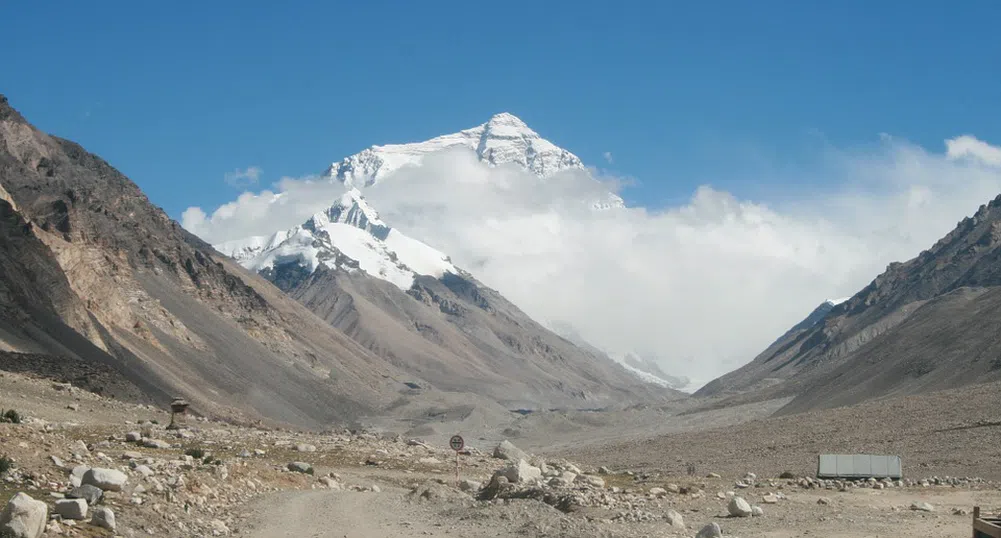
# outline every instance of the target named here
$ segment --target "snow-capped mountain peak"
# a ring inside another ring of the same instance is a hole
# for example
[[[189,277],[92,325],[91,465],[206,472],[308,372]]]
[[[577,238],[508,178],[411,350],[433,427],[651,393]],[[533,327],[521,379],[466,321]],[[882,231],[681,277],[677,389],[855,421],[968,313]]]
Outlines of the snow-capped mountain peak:
[[[583,163],[576,155],[544,139],[517,116],[505,112],[494,115],[486,122],[476,127],[437,137],[424,142],[401,144],[377,145],[332,164],[323,175],[329,179],[339,181],[350,187],[364,188],[378,183],[384,178],[403,167],[419,165],[427,154],[455,147],[465,147],[473,150],[481,161],[493,166],[514,163],[543,178],[567,169],[585,169]]]
[[[489,166],[514,165],[544,179],[565,170],[578,170],[585,174],[590,173],[577,156],[543,138],[515,115],[502,111],[481,125],[421,142],[404,144],[375,145],[330,165],[324,175],[325,180],[342,183],[347,190],[330,207],[312,216],[296,227],[266,236],[256,236],[220,244],[215,247],[250,269],[261,272],[275,271],[294,262],[310,274],[321,266],[361,270],[389,281],[404,289],[410,289],[415,274],[440,276],[445,272],[458,271],[445,255],[425,244],[405,236],[382,221],[363,196],[363,190],[382,181],[404,167],[419,166],[429,154],[457,147],[473,151],[479,160]],[[624,207],[624,201],[611,191],[580,202],[599,211]],[[280,202],[281,194],[273,196],[272,203]]]
[[[377,278],[388,281],[404,290],[410,289],[417,274],[440,277],[446,272],[459,273],[446,255],[419,241],[413,239],[386,225],[357,189],[348,189],[334,204],[325,210],[315,214],[299,226],[267,236],[258,236],[216,245],[217,250],[232,257],[249,270],[269,274],[291,267],[299,273],[311,274],[321,267],[351,271],[359,270]]]
[[[377,213],[367,202],[358,189],[350,188],[331,206],[325,210],[312,216],[303,226],[312,231],[320,230],[333,223],[347,224],[356,228],[367,231],[381,240],[385,240],[389,233],[390,229],[379,217]]]
[[[843,303],[852,298],[850,297],[843,297],[845,298],[833,299],[827,299],[825,302],[833,307]]]

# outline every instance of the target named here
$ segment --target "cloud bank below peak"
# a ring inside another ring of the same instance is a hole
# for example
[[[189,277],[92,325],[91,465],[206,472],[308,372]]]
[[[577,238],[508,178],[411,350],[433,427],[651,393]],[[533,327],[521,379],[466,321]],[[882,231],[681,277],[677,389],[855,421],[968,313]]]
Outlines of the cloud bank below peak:
[[[604,349],[656,356],[667,373],[707,380],[745,363],[827,298],[855,294],[893,261],[911,258],[951,230],[955,223],[1001,192],[1001,149],[967,135],[946,141],[946,152],[938,153],[886,136],[877,147],[861,151],[826,150],[802,176],[786,178],[763,177],[761,182],[793,184],[799,177],[817,178],[817,190],[796,186],[796,195],[763,201],[744,200],[709,185],[700,186],[683,205],[660,208],[627,207],[595,212],[587,202],[605,195],[619,180],[609,177],[594,178],[595,170],[567,170],[544,179],[511,166],[487,167],[469,150],[450,150],[430,155],[420,167],[405,167],[364,193],[386,223],[450,255],[453,262],[499,291],[540,322],[567,322],[593,344]],[[193,206],[183,213],[182,226],[210,242],[217,243],[292,227],[327,207],[343,193],[343,185],[315,178],[282,179],[273,190],[244,194],[209,213]]]

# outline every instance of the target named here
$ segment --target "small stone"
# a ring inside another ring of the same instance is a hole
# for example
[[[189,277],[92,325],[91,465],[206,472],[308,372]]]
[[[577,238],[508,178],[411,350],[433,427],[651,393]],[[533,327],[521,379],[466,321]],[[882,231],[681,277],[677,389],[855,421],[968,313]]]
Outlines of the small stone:
[[[289,471],[301,473],[312,474],[313,470],[312,466],[310,464],[303,462],[293,462],[289,463],[287,467]]]
[[[929,503],[925,502],[916,502],[911,504],[910,508],[911,510],[920,511],[931,512],[935,510],[933,506]]]
[[[381,488],[377,485],[375,485],[373,484],[370,488],[371,491],[376,493],[380,493],[381,492]]]
[[[316,451],[316,447],[314,445],[308,444],[301,444],[297,445],[296,450],[300,452],[314,452]]]
[[[333,478],[328,476],[324,476],[319,479],[319,482],[329,489],[339,490],[343,489],[342,485],[338,481]]]
[[[149,478],[155,474],[151,468],[146,465],[137,465],[134,470],[145,478]]]
[[[657,497],[662,497],[666,495],[668,491],[663,488],[658,487],[654,487],[649,490],[649,494],[654,496]]]
[[[481,489],[481,483],[473,480],[466,479],[461,481],[459,485],[459,489],[463,491],[471,492],[475,492]]]
[[[51,455],[50,458],[54,465],[59,468],[63,468],[64,467],[64,463],[63,462],[59,457],[55,455]]]
[[[133,431],[126,433],[125,438],[127,442],[138,442],[142,440],[142,434],[136,431]]]
[[[711,522],[702,528],[698,533],[695,538],[721,538],[723,535],[720,526],[715,522]]]
[[[171,444],[165,441],[156,439],[144,439],[142,443],[144,447],[148,448],[159,449],[167,449],[171,448]]]
[[[735,496],[728,502],[728,512],[731,516],[738,517],[750,517],[752,514],[752,510],[749,503],[741,497]]]
[[[229,534],[230,530],[223,520],[215,519],[210,522],[210,526],[212,529],[212,535],[217,536],[224,536]]]
[[[752,516],[763,516],[764,514],[763,509],[759,506],[755,505],[751,507]]]
[[[81,440],[77,440],[70,444],[69,450],[71,454],[84,456],[89,454],[90,452],[86,444]]]
[[[122,459],[127,460],[142,459],[142,454],[138,452],[134,451],[127,451],[122,454]]]
[[[75,403],[70,403],[72,404],[67,405],[67,409],[74,411],[78,411],[80,407],[79,404]]]
[[[88,511],[88,504],[86,500],[79,498],[73,499],[63,499],[55,501],[55,513],[59,515],[64,519],[81,520],[86,519]]]
[[[238,454],[238,457],[243,458],[248,458],[252,457],[252,453],[249,450],[245,449]]]
[[[115,515],[111,508],[105,507],[98,507],[93,510],[91,522],[93,525],[110,530],[113,532],[116,530],[116,526]]]
[[[831,504],[831,500],[829,498],[825,497],[822,497],[818,498],[817,503],[819,505],[829,505]]]
[[[764,496],[763,495],[762,502],[763,502],[767,504],[774,504],[778,503],[779,499],[777,495],[773,494],[768,494]]]
[[[707,475],[707,478],[718,479],[722,478],[720,474],[713,472],[712,472]]]
[[[605,488],[605,480],[599,476],[591,475],[581,475],[576,478],[576,483],[582,483],[595,488]]]

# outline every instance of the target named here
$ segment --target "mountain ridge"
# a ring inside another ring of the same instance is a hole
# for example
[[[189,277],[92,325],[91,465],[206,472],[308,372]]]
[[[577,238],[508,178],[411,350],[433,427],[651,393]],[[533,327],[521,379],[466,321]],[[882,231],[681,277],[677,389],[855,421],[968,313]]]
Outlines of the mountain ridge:
[[[311,279],[320,270],[359,272],[391,283],[402,291],[430,304],[411,289],[422,274],[441,280],[452,276],[467,283],[479,293],[497,294],[474,279],[470,273],[454,265],[446,254],[413,239],[385,223],[365,198],[361,189],[378,184],[383,188],[404,188],[404,184],[384,185],[387,177],[406,166],[420,166],[423,158],[435,152],[462,146],[476,151],[478,158],[489,166],[518,166],[542,179],[568,169],[587,170],[576,156],[542,138],[517,117],[505,113],[496,115],[480,126],[418,143],[377,146],[341,161],[342,167],[332,166],[324,176],[329,180],[344,183],[345,191],[329,208],[314,215],[295,227],[270,234],[223,242],[215,245],[217,250],[236,259],[242,266],[263,276],[315,309],[318,315],[338,325],[347,319],[358,320],[331,304],[316,287],[321,280],[334,288],[340,285],[351,287],[352,304],[361,305],[367,301],[359,293],[385,293],[372,286],[355,286],[357,279],[337,279],[326,273]],[[674,389],[680,380],[661,378],[643,368],[587,347],[582,347],[573,353],[597,356],[597,360],[617,363],[637,379]],[[442,311],[448,313],[455,305],[470,301],[470,297],[447,297]],[[512,318],[524,319],[514,325],[536,324],[520,311]],[[398,300],[381,302],[393,310],[401,307]],[[369,335],[357,335],[375,348],[380,348]],[[487,346],[490,353],[498,353],[498,348]],[[332,289],[331,293],[343,299],[343,295]],[[479,336],[472,339],[485,345]],[[353,324],[347,331],[357,330]]]
[[[825,314],[811,326],[787,333],[746,365],[715,380],[696,392],[695,396],[720,398],[732,402],[791,396],[795,398],[779,412],[790,413],[850,404],[883,396],[912,394],[1001,379],[1001,343],[991,337],[1001,325],[1001,195],[959,222],[948,234],[910,260],[892,263],[866,287]]]

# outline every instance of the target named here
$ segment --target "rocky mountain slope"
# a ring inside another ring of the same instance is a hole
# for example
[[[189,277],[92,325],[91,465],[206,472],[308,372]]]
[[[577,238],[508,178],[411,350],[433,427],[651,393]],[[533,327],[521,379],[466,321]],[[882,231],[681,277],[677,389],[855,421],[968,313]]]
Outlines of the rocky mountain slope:
[[[623,402],[681,397],[663,382],[655,384],[614,362],[599,351],[575,345],[538,324],[494,290],[490,289],[453,264],[445,254],[409,237],[383,222],[357,189],[351,188],[328,209],[307,219],[302,225],[265,237],[254,237],[218,245],[218,249],[266,278],[314,312],[370,350],[436,388],[448,391],[470,390],[502,403],[509,408],[599,407]]]
[[[317,427],[375,411],[395,399],[410,376],[373,354],[278,291],[265,280],[242,269],[181,228],[143,195],[137,186],[104,161],[74,143],[38,131],[0,97],[0,243],[0,298],[0,345],[5,350],[109,365],[162,405],[175,395],[187,396],[199,411],[251,419],[264,417]]]
[[[809,327],[786,334],[746,366],[716,379],[697,392],[698,397],[738,395],[730,401],[796,395],[781,412],[786,413],[844,405],[882,396],[912,394],[1001,379],[1001,340],[996,336],[1001,325],[1001,196],[980,207],[974,216],[962,220],[953,231],[911,261],[890,263],[886,271],[853,297],[830,310],[822,320]]]
[[[597,407],[628,399],[656,398],[662,394],[612,364],[605,365],[540,328],[497,295],[455,272],[456,279],[442,281],[416,274],[435,272],[406,258],[414,268],[395,266],[398,279],[409,270],[413,281],[395,281],[407,290],[361,273],[337,275],[350,293],[334,288],[325,296],[316,290],[332,273],[317,270],[295,286],[287,264],[272,265],[265,277],[245,269],[181,227],[147,199],[136,185],[100,158],[76,144],[38,131],[4,100],[0,101],[0,238],[0,272],[4,278],[0,288],[0,348],[25,359],[41,356],[105,365],[122,375],[114,384],[129,393],[133,387],[162,405],[177,394],[188,398],[199,412],[250,420],[273,419],[311,427],[356,421],[404,407],[409,412],[421,412],[417,401],[439,402],[457,398],[471,405],[493,405],[483,395],[512,404]],[[377,253],[391,259],[396,253],[427,254],[427,248],[379,224],[354,205],[341,215],[331,211],[312,220],[315,241],[346,229],[363,234],[395,249]],[[467,319],[489,316],[467,327],[447,320],[464,312]],[[304,300],[320,317],[272,284],[269,278]],[[359,260],[342,258],[346,268],[358,267]],[[441,389],[474,392],[444,396]],[[389,303],[408,305],[400,309],[386,308]],[[447,260],[437,260],[442,269],[451,267]],[[362,262],[372,261],[350,250]],[[436,339],[460,345],[434,344]]]

